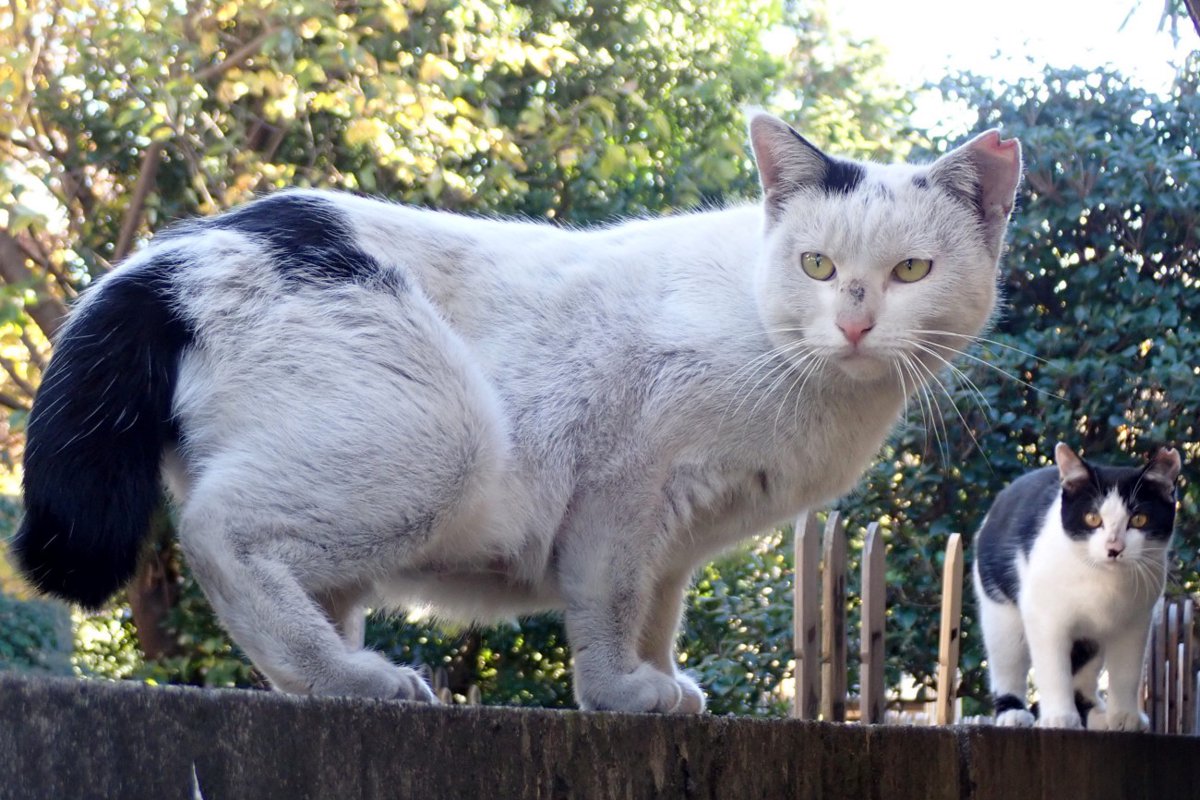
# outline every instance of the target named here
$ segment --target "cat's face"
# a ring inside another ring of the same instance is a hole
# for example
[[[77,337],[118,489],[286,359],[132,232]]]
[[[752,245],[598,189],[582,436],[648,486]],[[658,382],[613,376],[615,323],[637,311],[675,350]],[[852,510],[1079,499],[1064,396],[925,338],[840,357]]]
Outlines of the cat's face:
[[[1178,454],[1174,449],[1159,450],[1145,467],[1110,467],[1087,464],[1060,442],[1055,451],[1062,488],[1061,520],[1064,530],[1089,562],[1115,569],[1133,569],[1152,560],[1160,562],[1172,536],[1175,514],[1174,484],[1181,466]]]
[[[910,388],[944,366],[955,350],[962,350],[988,321],[995,304],[998,261],[1020,171],[1020,151],[1015,141],[1004,142],[992,131],[927,166],[878,166],[834,159],[826,156],[777,119],[762,114],[751,121],[751,137],[764,185],[766,213],[766,246],[756,279],[759,307],[772,339],[796,361],[826,360],[851,377],[871,380],[888,374]]]

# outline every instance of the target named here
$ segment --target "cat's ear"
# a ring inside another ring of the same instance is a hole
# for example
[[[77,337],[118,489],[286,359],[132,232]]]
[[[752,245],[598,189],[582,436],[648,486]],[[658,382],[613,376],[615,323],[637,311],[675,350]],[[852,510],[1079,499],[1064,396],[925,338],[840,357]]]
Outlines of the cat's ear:
[[[1148,482],[1159,488],[1167,499],[1172,499],[1174,495],[1175,482],[1181,471],[1181,459],[1178,451],[1173,448],[1160,448],[1154,454],[1144,470],[1142,480]]]
[[[1078,490],[1091,481],[1091,473],[1087,465],[1065,444],[1060,442],[1056,444],[1054,453],[1059,472],[1061,485],[1065,490],[1072,491]]]
[[[983,133],[942,157],[930,167],[929,178],[973,208],[980,218],[986,246],[998,257],[1022,172],[1022,156],[1019,141],[1015,139],[1002,140],[998,130],[993,129]]]
[[[749,121],[750,140],[764,193],[764,200],[769,222],[775,222],[785,204],[797,191],[806,186],[818,185],[824,180],[830,159],[781,119],[760,110],[751,110]]]

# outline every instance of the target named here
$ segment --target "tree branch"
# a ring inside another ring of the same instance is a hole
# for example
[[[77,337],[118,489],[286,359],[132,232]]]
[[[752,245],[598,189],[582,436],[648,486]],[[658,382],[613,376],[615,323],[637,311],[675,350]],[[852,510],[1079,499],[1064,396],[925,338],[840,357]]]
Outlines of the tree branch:
[[[139,228],[146,199],[155,186],[156,176],[164,146],[161,141],[154,141],[144,152],[138,177],[122,223],[114,253],[113,261],[118,262],[125,258],[132,246],[133,240]]]
[[[19,334],[22,342],[29,352],[30,361],[35,365],[40,372],[44,372],[47,366],[47,362],[32,339],[26,331],[22,329]]]
[[[31,284],[36,287],[42,283],[38,302],[26,307],[26,311],[43,332],[50,339],[60,326],[67,313],[67,308],[60,300],[46,293],[43,282],[39,282],[33,272],[27,267],[25,254],[16,239],[5,230],[0,230],[0,280],[10,285]]]
[[[21,376],[17,370],[15,364],[9,359],[0,356],[0,365],[13,381],[28,397],[32,399],[36,393],[36,388]]]
[[[279,31],[279,26],[271,26],[244,44],[220,62],[209,66],[197,72],[195,76],[198,82],[207,83],[220,78],[228,71],[239,66],[257,54],[266,40]]]
[[[6,407],[12,410],[21,411],[25,411],[29,410],[29,405],[21,403],[18,399],[0,391],[0,406]]]

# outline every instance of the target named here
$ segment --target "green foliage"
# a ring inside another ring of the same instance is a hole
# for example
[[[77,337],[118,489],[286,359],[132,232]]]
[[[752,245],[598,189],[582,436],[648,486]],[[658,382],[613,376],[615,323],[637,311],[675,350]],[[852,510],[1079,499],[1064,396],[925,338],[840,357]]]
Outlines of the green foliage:
[[[10,670],[56,674],[70,674],[71,631],[68,612],[62,605],[48,601],[22,601],[0,592],[0,671]]]

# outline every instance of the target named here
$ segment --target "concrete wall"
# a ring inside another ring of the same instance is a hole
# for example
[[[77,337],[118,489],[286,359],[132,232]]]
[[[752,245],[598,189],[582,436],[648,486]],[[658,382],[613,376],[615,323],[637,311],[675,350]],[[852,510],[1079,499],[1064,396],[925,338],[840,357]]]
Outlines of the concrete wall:
[[[0,675],[0,798],[226,799],[375,798],[712,798],[716,799],[789,798],[932,800],[963,798],[1071,799],[1200,798],[1200,739],[1129,734],[847,726],[738,718],[600,714],[473,707],[431,707],[393,702],[306,698],[251,691],[219,691]]]

